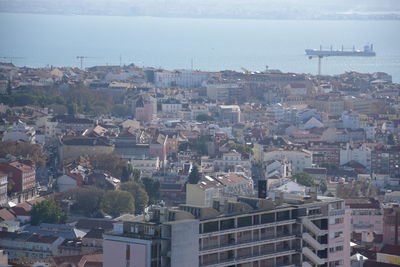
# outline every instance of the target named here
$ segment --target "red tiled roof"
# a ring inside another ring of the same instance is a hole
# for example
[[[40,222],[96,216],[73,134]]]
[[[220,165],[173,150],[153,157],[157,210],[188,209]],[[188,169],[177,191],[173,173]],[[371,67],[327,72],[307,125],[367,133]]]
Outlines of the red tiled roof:
[[[31,211],[32,207],[32,206],[31,204],[27,202],[22,202],[24,203],[21,203],[17,205],[16,206],[16,207],[21,208],[28,212]]]
[[[81,174],[68,172],[65,174],[67,175],[76,181],[78,186],[81,186],[83,181],[83,178]]]
[[[0,221],[4,221],[13,220],[16,218],[14,214],[8,210],[4,208],[2,209],[0,209]]]
[[[12,212],[17,216],[31,216],[29,211],[25,210],[23,207],[19,207],[17,206],[12,208],[11,207]]]
[[[22,171],[30,171],[35,169],[33,167],[26,164],[22,163],[18,161],[13,161],[15,162],[11,162],[7,164]]]
[[[239,175],[234,173],[230,173],[225,176],[219,176],[215,177],[219,182],[225,185],[234,184],[243,182],[248,181],[248,179],[241,175]]]

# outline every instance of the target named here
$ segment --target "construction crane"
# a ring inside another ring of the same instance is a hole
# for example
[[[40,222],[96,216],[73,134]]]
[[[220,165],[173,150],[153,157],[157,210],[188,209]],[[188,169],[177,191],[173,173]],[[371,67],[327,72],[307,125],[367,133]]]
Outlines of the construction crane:
[[[323,57],[327,57],[329,55],[323,55],[325,56],[319,55],[315,56],[310,56],[307,58],[311,59],[315,57],[319,58],[318,59],[318,74],[320,77],[321,73],[321,62]]]
[[[3,56],[1,57],[0,58],[2,59],[6,59],[10,60],[10,62],[11,64],[13,60],[16,59],[22,59],[25,57],[21,57],[7,56]]]
[[[78,56],[76,57],[79,61],[80,59],[80,68],[83,69],[83,60],[86,59],[90,58],[94,58],[96,57],[82,56]]]

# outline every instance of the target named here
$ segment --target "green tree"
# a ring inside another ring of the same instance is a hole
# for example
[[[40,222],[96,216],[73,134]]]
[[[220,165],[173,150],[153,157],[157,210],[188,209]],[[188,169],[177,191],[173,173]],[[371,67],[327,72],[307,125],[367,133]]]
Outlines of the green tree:
[[[118,117],[124,117],[130,114],[129,109],[126,105],[118,104],[116,104],[112,106],[111,110],[111,114]]]
[[[74,210],[90,216],[94,216],[98,214],[101,209],[101,202],[104,196],[105,192],[104,190],[94,187],[87,187],[83,188],[76,188],[68,191],[62,194],[63,199],[71,199],[74,203],[71,208]]]
[[[148,194],[150,203],[155,203],[160,197],[160,183],[159,181],[148,177],[144,177],[141,181],[142,181],[144,188]]]
[[[207,136],[200,136],[197,140],[190,142],[184,142],[180,144],[179,144],[178,148],[180,151],[184,151],[188,149],[195,151],[200,154],[203,155],[207,155],[208,153],[207,142],[209,141],[209,137]]]
[[[199,181],[201,177],[200,172],[199,174],[198,167],[195,165],[194,165],[188,177],[188,183],[191,184],[197,184]]]
[[[45,200],[43,201],[33,205],[31,212],[31,224],[34,225],[38,225],[42,223],[48,223],[63,224],[66,222],[67,218],[67,214],[63,212],[61,208],[52,200]]]
[[[127,182],[131,180],[132,179],[133,169],[131,164],[129,163],[124,166],[123,165],[121,180],[123,182]]]
[[[297,172],[299,173],[295,173],[291,178],[291,179],[304,186],[305,186],[309,187],[314,186],[314,180],[312,176],[307,173],[303,172]]]
[[[124,166],[126,166],[126,162],[115,154],[113,153],[98,153],[100,154],[95,154],[90,157],[90,161],[93,168],[104,171],[108,172],[113,176],[119,179],[121,179]]]
[[[67,105],[67,109],[69,114],[72,115],[76,115],[78,112],[78,107],[77,103],[72,102],[68,104]]]
[[[392,133],[388,135],[387,140],[387,144],[390,145],[395,145],[396,143],[396,141],[394,136]]]
[[[48,108],[52,110],[53,110],[54,113],[59,115],[63,115],[68,113],[68,110],[66,106],[64,105],[55,103],[55,104],[48,105]]]
[[[141,175],[141,171],[138,169],[133,169],[132,174],[133,181],[138,182],[140,181]]]
[[[142,212],[147,205],[149,200],[149,197],[147,193],[143,187],[138,183],[131,181],[129,182],[123,183],[119,186],[122,191],[126,191],[130,193],[133,198],[135,202],[135,208],[136,206],[135,212],[138,213]]]
[[[8,140],[10,141],[0,141],[0,157],[5,157],[7,154],[12,155],[18,157],[28,158],[35,162],[36,164],[40,165],[44,165],[46,162],[47,157],[44,151],[42,146],[37,144],[32,144],[25,142],[19,142]]]
[[[103,199],[101,203],[101,206],[104,212],[114,217],[120,216],[122,214],[128,213],[132,213],[135,209],[135,204],[134,200],[132,196],[129,192],[116,190],[118,191],[107,191],[105,194]]]
[[[320,190],[321,190],[322,194],[326,194],[324,193],[326,192],[328,188],[327,187],[326,181],[325,180],[321,181],[321,182],[319,186]]]

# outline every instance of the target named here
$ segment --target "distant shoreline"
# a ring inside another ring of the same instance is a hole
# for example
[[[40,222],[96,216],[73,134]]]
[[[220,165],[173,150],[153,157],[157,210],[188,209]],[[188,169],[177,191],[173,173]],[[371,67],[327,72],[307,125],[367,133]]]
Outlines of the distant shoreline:
[[[66,13],[58,12],[28,12],[12,10],[0,10],[0,14],[18,14],[41,15],[66,16],[93,16],[116,17],[137,17],[160,18],[187,19],[209,19],[232,20],[254,20],[295,21],[297,20],[302,21],[371,21],[400,21],[400,14],[365,15],[328,15],[325,17],[288,17],[248,16],[233,16],[209,15],[211,16],[203,15],[199,16],[187,15],[156,15],[134,14],[131,15],[127,14],[111,14],[99,13],[95,14],[91,13],[72,13],[64,12]]]

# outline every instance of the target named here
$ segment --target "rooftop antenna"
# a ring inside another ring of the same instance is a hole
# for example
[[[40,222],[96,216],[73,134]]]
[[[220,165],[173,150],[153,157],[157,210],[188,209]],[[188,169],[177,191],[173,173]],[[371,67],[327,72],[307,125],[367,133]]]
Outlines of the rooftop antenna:
[[[119,64],[121,68],[122,65],[122,57],[120,53],[119,58]]]

